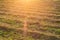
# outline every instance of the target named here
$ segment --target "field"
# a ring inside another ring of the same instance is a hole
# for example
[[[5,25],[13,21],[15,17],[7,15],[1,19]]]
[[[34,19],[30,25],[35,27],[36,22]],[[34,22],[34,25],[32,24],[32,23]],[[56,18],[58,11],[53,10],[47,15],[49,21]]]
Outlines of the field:
[[[18,1],[15,0],[11,1],[13,0],[7,1],[9,0],[2,0],[4,1],[0,0],[0,40],[60,40],[60,1],[59,0],[57,1],[36,1],[36,0],[30,3],[27,2],[27,3],[24,2],[23,4],[23,2],[18,0]]]

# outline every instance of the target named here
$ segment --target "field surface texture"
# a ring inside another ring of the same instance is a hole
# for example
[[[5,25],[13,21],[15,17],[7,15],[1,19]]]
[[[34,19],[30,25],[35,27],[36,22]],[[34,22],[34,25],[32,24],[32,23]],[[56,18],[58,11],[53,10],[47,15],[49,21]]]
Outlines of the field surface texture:
[[[0,0],[0,40],[60,40],[60,0]]]

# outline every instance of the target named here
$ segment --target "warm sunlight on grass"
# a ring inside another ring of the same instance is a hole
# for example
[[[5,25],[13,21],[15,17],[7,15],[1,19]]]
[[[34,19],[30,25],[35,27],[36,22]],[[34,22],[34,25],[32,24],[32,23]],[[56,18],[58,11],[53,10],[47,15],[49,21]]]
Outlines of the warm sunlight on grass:
[[[50,0],[0,0],[0,40],[60,40],[60,1]]]
[[[32,0],[20,0],[23,2],[30,2],[34,0]]]
[[[20,3],[27,4],[31,4],[37,2],[39,0],[19,0],[22,2]]]

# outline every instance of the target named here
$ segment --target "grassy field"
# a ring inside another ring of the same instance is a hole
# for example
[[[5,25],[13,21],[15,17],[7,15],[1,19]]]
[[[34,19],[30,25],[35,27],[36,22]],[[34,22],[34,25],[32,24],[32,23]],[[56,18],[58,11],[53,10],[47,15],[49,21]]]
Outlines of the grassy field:
[[[26,4],[26,7],[24,4],[25,7],[22,6],[19,10],[20,5],[19,7],[20,4],[18,3],[14,4],[10,3],[9,4],[7,0],[4,5],[4,2],[1,0],[0,1],[0,40],[60,40],[60,1],[55,1],[52,8],[51,9],[49,8],[52,4],[48,7],[46,6],[41,10],[39,6],[35,8],[33,4],[31,7],[32,7],[31,9],[28,5],[28,8]],[[45,7],[49,9],[44,9]],[[30,16],[31,17],[26,17],[26,16]],[[25,29],[23,28],[26,27]],[[6,6],[7,4],[7,8]],[[18,6],[15,6],[16,5]],[[50,11],[51,10],[53,11]]]

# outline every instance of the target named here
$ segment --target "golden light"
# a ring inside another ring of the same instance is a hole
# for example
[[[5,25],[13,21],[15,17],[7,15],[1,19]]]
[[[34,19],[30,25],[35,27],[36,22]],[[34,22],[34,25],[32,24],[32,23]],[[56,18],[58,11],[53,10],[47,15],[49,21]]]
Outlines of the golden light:
[[[33,0],[22,0],[22,2],[31,2]]]
[[[30,2],[32,0],[25,0],[25,2]]]
[[[30,4],[36,0],[21,0],[21,2],[27,4],[25,3],[29,4],[30,2]]]

